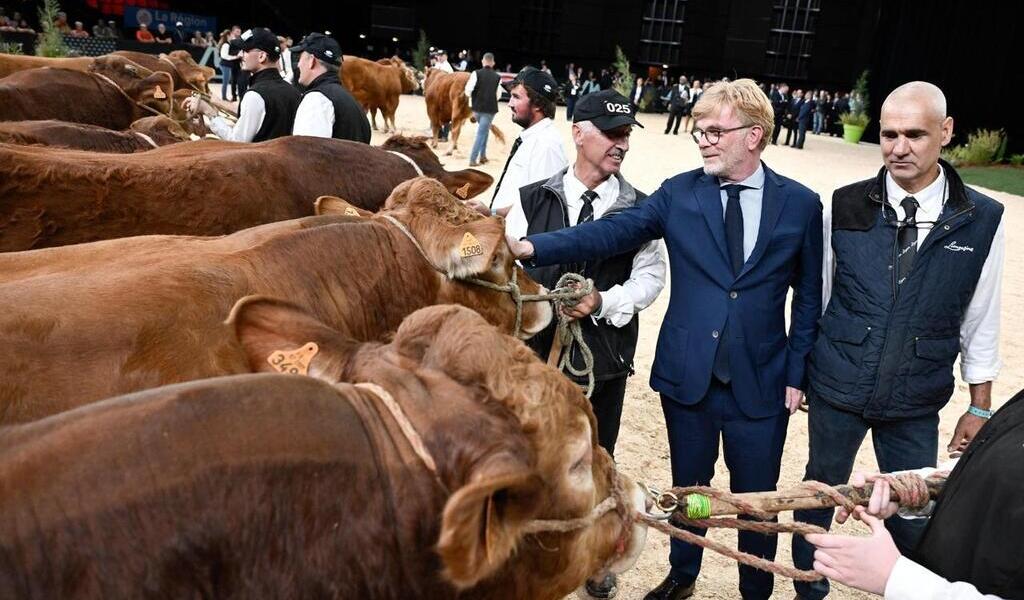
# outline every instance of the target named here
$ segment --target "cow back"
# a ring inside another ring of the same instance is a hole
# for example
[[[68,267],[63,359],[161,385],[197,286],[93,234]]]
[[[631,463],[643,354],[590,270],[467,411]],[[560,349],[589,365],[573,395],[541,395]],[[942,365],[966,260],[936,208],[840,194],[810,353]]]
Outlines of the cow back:
[[[73,70],[45,67],[17,72],[0,80],[0,121],[44,120],[53,119],[93,125],[118,130],[127,128],[135,118],[136,106],[116,85],[93,74]]]
[[[351,386],[336,387],[307,378],[275,375],[250,375],[189,383],[113,399],[0,433],[0,544],[5,560],[0,568],[0,587],[20,597],[128,597],[144,588],[166,597],[189,597],[214,588],[220,596],[246,596],[254,590],[271,597],[316,596],[326,587],[339,597],[399,597],[400,590],[412,597],[452,597],[453,590],[427,574],[439,571],[427,540],[436,540],[443,497],[374,395]]]

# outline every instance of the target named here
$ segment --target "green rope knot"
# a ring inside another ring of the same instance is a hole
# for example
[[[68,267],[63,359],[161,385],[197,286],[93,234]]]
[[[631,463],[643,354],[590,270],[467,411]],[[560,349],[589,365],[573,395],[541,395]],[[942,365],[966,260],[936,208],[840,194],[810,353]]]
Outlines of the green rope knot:
[[[709,496],[693,493],[686,496],[686,500],[687,518],[693,520],[709,519],[711,515],[711,502]]]

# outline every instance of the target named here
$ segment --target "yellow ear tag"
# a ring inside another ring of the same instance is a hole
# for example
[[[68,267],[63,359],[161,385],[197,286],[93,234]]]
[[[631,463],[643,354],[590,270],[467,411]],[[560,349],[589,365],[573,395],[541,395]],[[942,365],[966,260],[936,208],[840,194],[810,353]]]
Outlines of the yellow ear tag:
[[[483,255],[483,249],[478,239],[469,232],[466,232],[463,237],[462,241],[459,248],[460,252],[460,256],[464,259],[473,257]]]
[[[356,216],[356,217],[360,216],[359,212],[355,209],[352,207],[346,207],[344,211],[344,214],[348,216]]]
[[[309,342],[300,348],[293,350],[279,350],[274,352],[268,357],[267,361],[278,373],[285,373],[307,375],[310,362],[318,352],[319,349],[317,344],[313,342]]]
[[[470,185],[468,181],[467,183],[460,187],[456,189],[455,194],[460,198],[464,200],[468,198],[469,188]]]
[[[164,91],[158,86],[157,85],[154,89],[154,98],[157,99],[166,99],[167,97]]]

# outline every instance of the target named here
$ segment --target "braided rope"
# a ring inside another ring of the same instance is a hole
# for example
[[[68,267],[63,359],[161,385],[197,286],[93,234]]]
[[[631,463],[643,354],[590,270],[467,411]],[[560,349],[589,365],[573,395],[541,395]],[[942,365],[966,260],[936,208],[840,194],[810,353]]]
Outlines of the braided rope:
[[[523,294],[517,280],[518,268],[514,263],[510,280],[506,283],[500,284],[473,277],[454,278],[450,273],[433,263],[420,243],[405,225],[390,215],[379,215],[397,228],[411,241],[422,257],[434,270],[450,278],[496,291],[509,294],[516,307],[514,334],[517,338],[522,328],[523,304],[527,302],[554,301],[554,309],[558,316],[559,326],[556,335],[562,335],[566,349],[571,344],[577,344],[584,359],[584,369],[577,369],[567,360],[571,353],[564,351],[559,367],[578,377],[586,376],[589,380],[584,394],[589,398],[594,388],[593,354],[583,338],[581,327],[578,321],[574,321],[565,316],[559,308],[559,303],[563,306],[572,306],[593,291],[593,282],[575,273],[564,274],[557,283],[555,289],[542,294]]]

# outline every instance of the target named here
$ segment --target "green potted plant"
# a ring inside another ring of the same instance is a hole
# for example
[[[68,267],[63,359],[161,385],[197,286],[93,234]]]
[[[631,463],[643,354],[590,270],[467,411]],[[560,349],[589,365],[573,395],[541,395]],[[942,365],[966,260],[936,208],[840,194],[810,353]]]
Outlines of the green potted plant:
[[[858,144],[870,120],[868,115],[869,105],[868,85],[867,81],[869,70],[864,70],[855,84],[850,105],[850,111],[840,115],[840,120],[843,124],[844,134],[844,140],[850,143]]]

